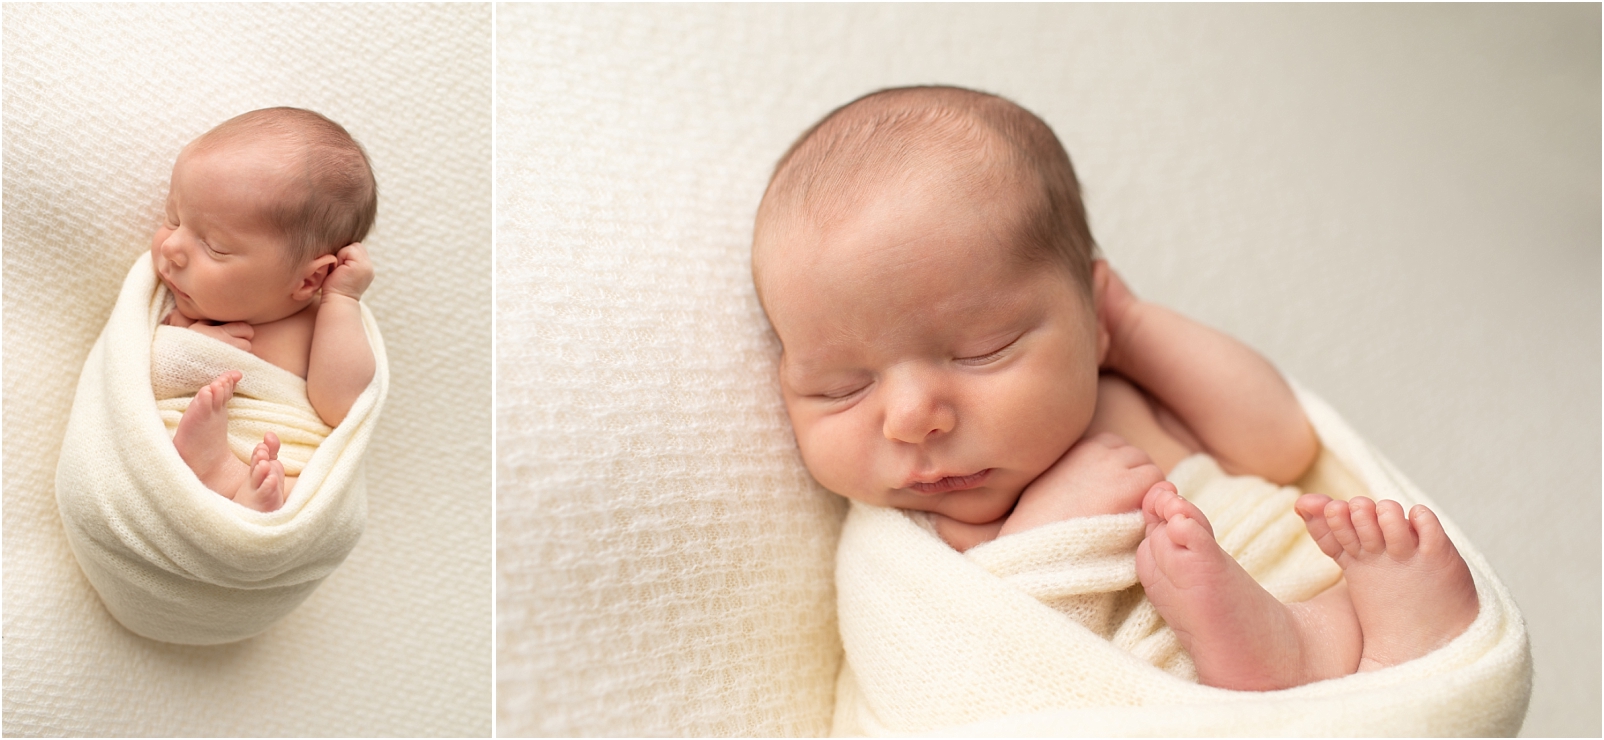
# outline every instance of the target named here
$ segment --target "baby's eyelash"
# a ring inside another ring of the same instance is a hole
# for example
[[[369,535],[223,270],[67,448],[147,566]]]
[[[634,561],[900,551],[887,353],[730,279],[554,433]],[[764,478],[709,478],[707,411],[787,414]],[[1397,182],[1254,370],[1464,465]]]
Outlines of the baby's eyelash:
[[[1003,346],[991,352],[981,355],[954,358],[958,362],[973,365],[982,365],[987,364],[998,359],[1005,354],[1019,341],[1020,337],[1016,337]]]
[[[869,386],[866,384],[849,389],[812,394],[812,397],[828,401],[839,401],[848,399],[856,395]]]

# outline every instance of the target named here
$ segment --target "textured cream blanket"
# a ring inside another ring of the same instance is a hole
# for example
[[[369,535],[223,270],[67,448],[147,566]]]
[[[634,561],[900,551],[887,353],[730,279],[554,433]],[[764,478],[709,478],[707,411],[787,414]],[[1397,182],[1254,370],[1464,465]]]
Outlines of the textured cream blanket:
[[[323,426],[305,398],[304,381],[243,351],[188,331],[158,325],[171,302],[144,255],[130,268],[110,318],[87,358],[78,384],[57,470],[57,502],[74,556],[112,615],[133,632],[156,640],[189,644],[221,644],[256,635],[299,604],[342,562],[361,536],[366,508],[362,460],[387,389],[388,366],[376,325],[364,306],[363,317],[376,360],[376,376],[337,429]],[[231,448],[245,460],[266,428],[281,435],[286,472],[300,477],[286,503],[274,513],[255,512],[205,488],[178,455],[168,434],[196,389],[225,369],[239,369],[245,375],[229,405]]]
[[[845,657],[837,688],[834,734],[1080,735],[1511,735],[1518,731],[1529,698],[1531,669],[1524,623],[1502,584],[1456,526],[1442,518],[1476,578],[1482,612],[1464,634],[1436,652],[1403,665],[1276,692],[1234,692],[1198,685],[1189,658],[1140,591],[1133,552],[1143,533],[1140,513],[1090,518],[1044,527],[957,553],[902,511],[854,504],[843,531],[837,561],[838,610]],[[1315,546],[1291,507],[1299,489],[1277,487],[1258,479],[1225,476],[1207,456],[1193,456],[1175,468],[1170,479],[1210,517],[1220,541],[1270,592],[1286,602],[1308,598],[1336,581],[1340,571]],[[1308,393],[1299,393],[1326,449],[1299,487],[1340,498],[1363,494],[1412,504],[1431,503],[1352,432],[1335,413]]]

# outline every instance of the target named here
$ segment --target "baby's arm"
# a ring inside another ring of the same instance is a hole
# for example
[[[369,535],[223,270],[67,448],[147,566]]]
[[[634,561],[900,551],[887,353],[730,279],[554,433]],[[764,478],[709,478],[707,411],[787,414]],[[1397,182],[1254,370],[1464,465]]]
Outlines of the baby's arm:
[[[1007,517],[985,524],[967,524],[933,512],[929,515],[939,535],[950,545],[960,551],[1003,536],[1070,519],[1137,511],[1150,488],[1164,479],[1164,474],[1144,451],[1114,434],[1104,433],[1084,437],[1023,491],[1013,511]]]
[[[175,308],[163,319],[163,324],[183,328],[188,328],[210,337],[217,339],[247,352],[251,352],[252,346],[251,341],[254,336],[254,327],[244,322],[233,322],[222,324],[212,324],[186,318]]]
[[[375,361],[364,329],[359,300],[373,278],[373,267],[362,245],[354,242],[337,252],[338,260],[324,282],[314,328],[306,379],[309,401],[326,424],[337,426],[344,418],[357,398],[370,382],[375,372]]]
[[[1102,366],[1132,380],[1175,416],[1189,434],[1230,473],[1257,475],[1277,483],[1291,483],[1310,466],[1319,450],[1319,442],[1289,385],[1268,361],[1239,341],[1161,306],[1136,299],[1103,260],[1093,267],[1099,320],[1109,335],[1109,347]]]

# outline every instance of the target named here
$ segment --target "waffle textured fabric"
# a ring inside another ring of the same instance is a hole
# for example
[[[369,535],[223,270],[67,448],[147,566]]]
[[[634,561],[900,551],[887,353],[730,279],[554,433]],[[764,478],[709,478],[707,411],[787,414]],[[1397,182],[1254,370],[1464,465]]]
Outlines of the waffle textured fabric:
[[[812,483],[798,459],[772,375],[775,347],[751,288],[747,256],[752,214],[770,153],[758,140],[728,141],[719,126],[692,133],[682,107],[662,105],[684,93],[694,110],[700,72],[688,68],[671,91],[646,91],[647,77],[611,79],[636,60],[598,57],[592,44],[628,46],[627,39],[590,35],[574,25],[581,8],[504,6],[498,12],[498,366],[498,733],[509,735],[817,735],[827,732],[840,649],[835,625],[831,561],[843,506]],[[606,84],[573,86],[572,72]],[[733,143],[741,156],[722,156]]]
[[[492,729],[492,666],[490,308],[491,9],[481,5],[7,5],[4,12],[4,733],[9,736],[487,735]],[[343,124],[370,153],[379,187],[378,222],[367,243],[377,275],[364,300],[383,330],[390,366],[390,392],[367,454],[368,516],[364,535],[345,562],[295,611],[257,637],[224,646],[174,646],[141,638],[114,622],[73,560],[56,508],[53,481],[78,373],[118,294],[118,286],[158,225],[172,162],[185,142],[245,110],[278,105],[314,109]]]

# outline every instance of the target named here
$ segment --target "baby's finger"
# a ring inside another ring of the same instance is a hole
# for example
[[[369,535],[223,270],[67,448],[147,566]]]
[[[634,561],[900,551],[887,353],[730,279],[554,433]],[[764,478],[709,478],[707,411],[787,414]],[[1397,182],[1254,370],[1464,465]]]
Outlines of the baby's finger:
[[[1131,469],[1154,464],[1147,452],[1134,445],[1126,445],[1115,450],[1115,454],[1119,455],[1119,461]]]
[[[1084,441],[1092,442],[1111,449],[1115,449],[1128,446],[1128,444],[1125,439],[1114,433],[1110,432],[1101,432]]]
[[[1147,464],[1131,468],[1131,475],[1140,488],[1147,489],[1166,480],[1163,472],[1155,463],[1149,462]]]
[[[217,327],[230,336],[242,339],[248,340],[254,337],[254,326],[245,322],[230,322]]]
[[[348,261],[365,260],[366,256],[365,247],[359,242],[354,242],[338,250],[337,256],[343,261]]]

